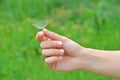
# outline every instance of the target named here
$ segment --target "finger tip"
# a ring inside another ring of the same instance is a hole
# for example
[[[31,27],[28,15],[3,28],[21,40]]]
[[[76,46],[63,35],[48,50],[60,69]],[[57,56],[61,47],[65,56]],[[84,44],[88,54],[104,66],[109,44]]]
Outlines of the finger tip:
[[[47,31],[46,27],[45,29],[44,27],[43,31]]]
[[[48,30],[44,28],[42,31],[45,32]]]
[[[48,30],[44,28],[43,30],[42,30],[44,34],[47,34],[48,32]]]
[[[39,38],[40,37],[44,36],[44,35],[43,31],[39,32],[38,33]]]
[[[44,36],[44,34],[41,30],[41,32],[37,32],[37,33],[35,38],[38,39]]]

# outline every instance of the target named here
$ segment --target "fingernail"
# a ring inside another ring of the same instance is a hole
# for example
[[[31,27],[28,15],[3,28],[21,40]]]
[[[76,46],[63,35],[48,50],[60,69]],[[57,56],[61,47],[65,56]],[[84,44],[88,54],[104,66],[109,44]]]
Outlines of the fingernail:
[[[61,60],[63,59],[63,56],[60,56],[58,57],[60,61]]]
[[[58,43],[57,41],[57,46],[61,46],[62,44],[62,42],[60,40]]]
[[[64,54],[64,50],[60,50],[59,52],[62,56]]]

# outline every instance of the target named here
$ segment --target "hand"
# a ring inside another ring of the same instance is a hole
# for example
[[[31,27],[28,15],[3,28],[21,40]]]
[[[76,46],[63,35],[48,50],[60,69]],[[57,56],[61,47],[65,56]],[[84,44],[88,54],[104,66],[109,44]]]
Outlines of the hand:
[[[84,51],[84,47],[83,47],[71,40],[63,36],[57,34],[53,32],[49,31],[45,29],[43,29],[43,31],[37,33],[36,37],[38,41],[39,40],[41,42],[42,54],[45,58],[45,62],[49,68],[50,68],[54,70],[61,71],[71,71],[75,70],[82,69],[84,65],[83,64],[82,60],[81,59],[83,53],[82,52]]]
[[[54,69],[52,70],[65,71],[82,70],[87,71],[104,75],[112,77],[119,78],[120,80],[120,65],[118,64],[120,61],[120,51],[110,51],[98,50],[94,49],[86,48],[83,47],[71,40],[63,36],[57,34],[53,32],[49,31],[45,29],[42,31],[37,33],[36,38],[41,42],[42,54],[45,58],[45,62],[49,68]]]

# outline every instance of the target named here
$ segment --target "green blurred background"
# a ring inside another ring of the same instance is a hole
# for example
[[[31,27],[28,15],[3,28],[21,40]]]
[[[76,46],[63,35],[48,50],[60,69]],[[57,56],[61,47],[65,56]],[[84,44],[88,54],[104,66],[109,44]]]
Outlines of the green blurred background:
[[[35,29],[32,25],[33,23],[38,21],[42,19],[46,19],[49,21],[49,25],[46,28],[50,30],[70,38],[85,47],[88,47],[97,49],[112,50],[116,50],[120,49],[120,0],[0,0],[0,80],[66,80],[115,80],[117,79],[110,78],[96,74],[94,74],[87,72],[79,71],[63,73],[50,70],[45,66],[43,57],[41,55],[41,50],[39,46],[39,41],[38,43],[35,39],[35,35],[39,30]]]

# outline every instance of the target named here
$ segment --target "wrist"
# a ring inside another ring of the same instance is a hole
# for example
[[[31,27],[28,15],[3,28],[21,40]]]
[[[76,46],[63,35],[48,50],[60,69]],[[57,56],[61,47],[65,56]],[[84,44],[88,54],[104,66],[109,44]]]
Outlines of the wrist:
[[[99,66],[101,62],[105,62],[103,60],[103,56],[102,58],[101,54],[98,53],[99,51],[92,49],[88,48],[84,48],[80,51],[79,52],[80,56],[79,57],[79,63],[80,61],[79,65],[80,63],[79,67],[80,65],[79,70],[92,71],[90,70],[94,69],[94,67]],[[83,66],[80,66],[81,65]]]

